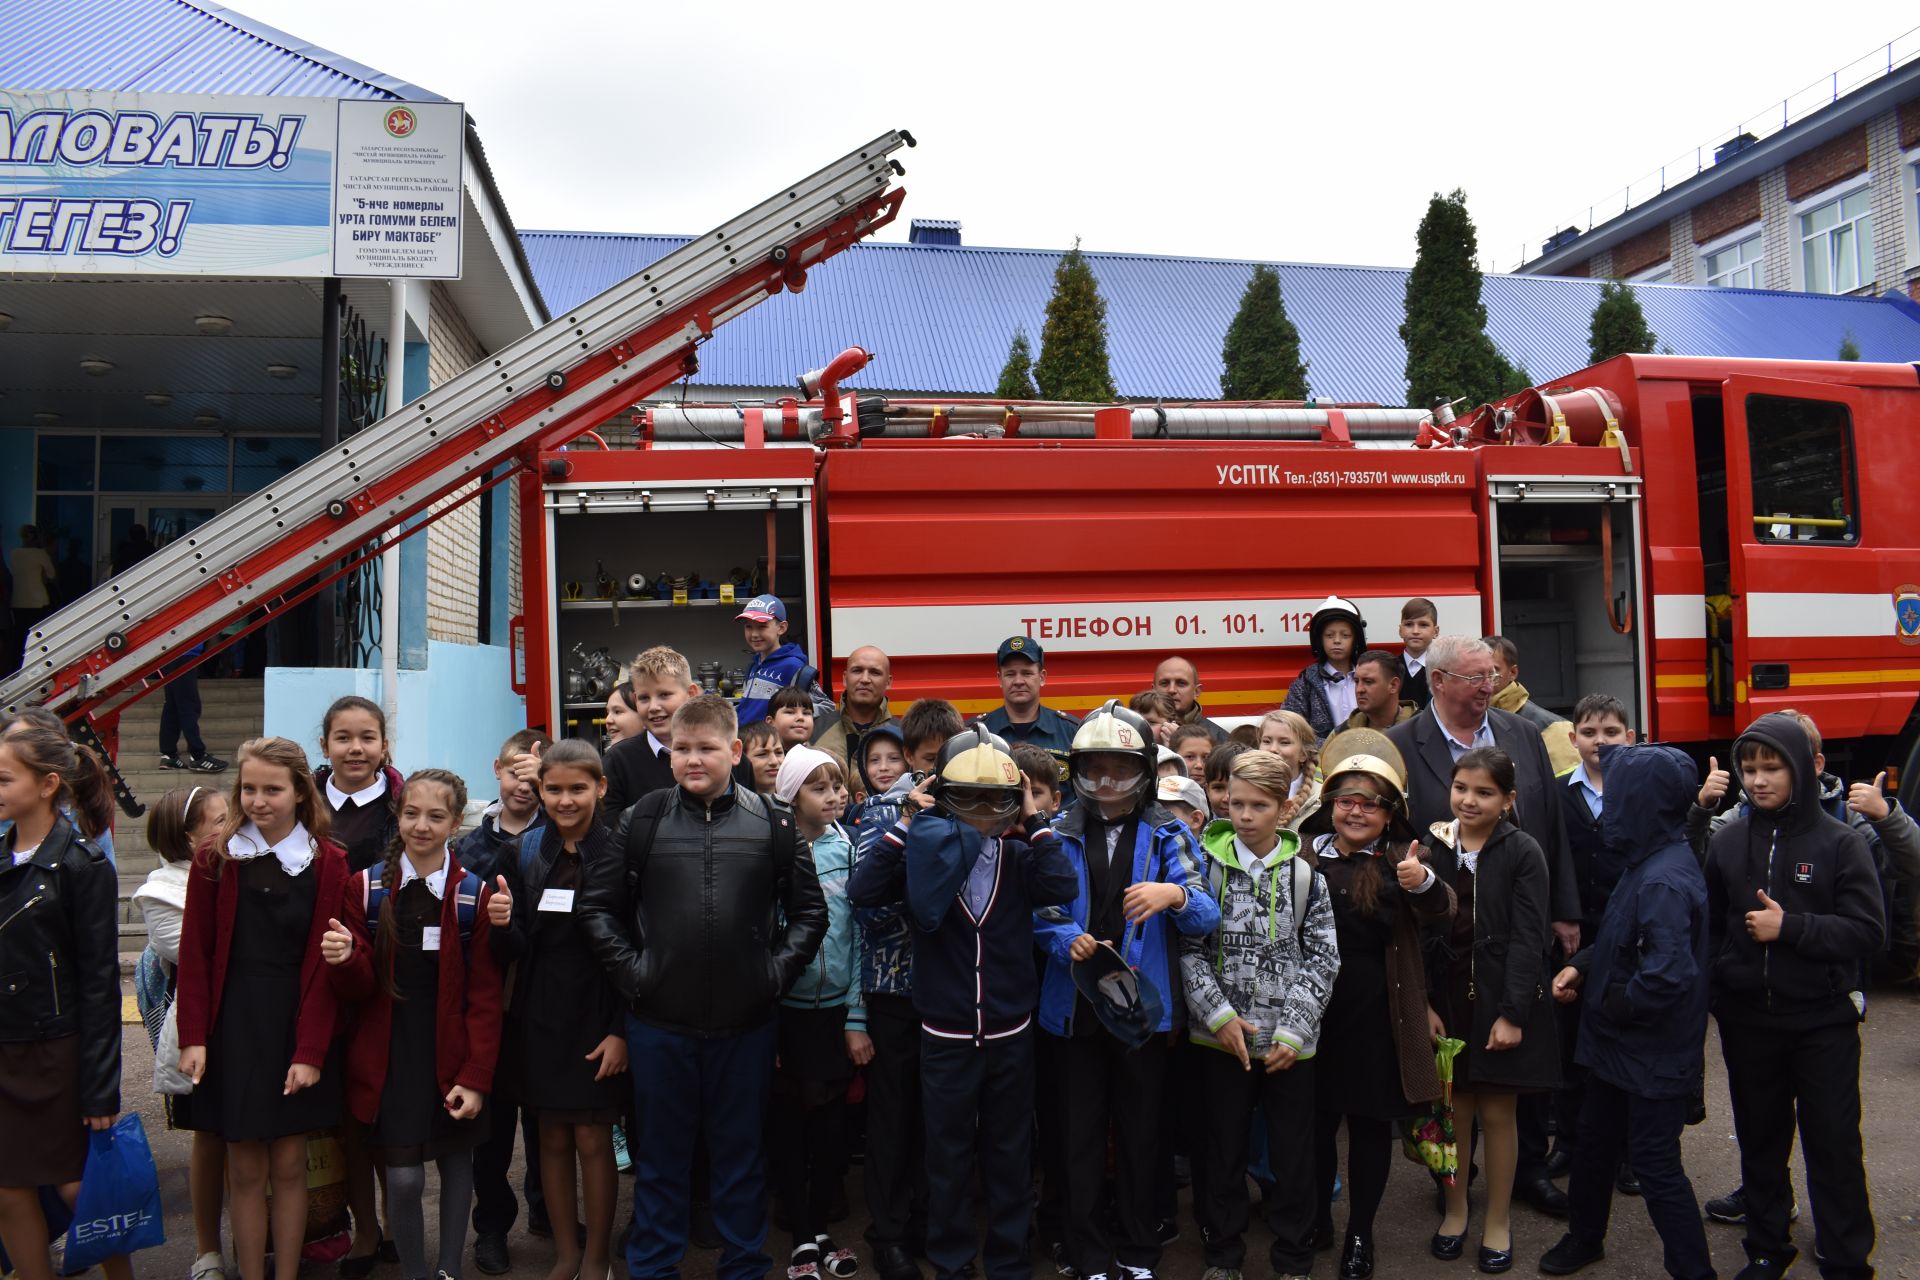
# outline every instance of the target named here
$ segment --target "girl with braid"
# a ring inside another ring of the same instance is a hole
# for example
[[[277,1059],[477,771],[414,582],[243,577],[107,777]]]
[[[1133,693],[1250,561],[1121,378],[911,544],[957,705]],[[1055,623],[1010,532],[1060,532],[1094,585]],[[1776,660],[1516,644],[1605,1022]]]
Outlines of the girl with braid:
[[[408,1280],[460,1276],[473,1189],[473,1151],[488,1132],[480,1117],[492,1085],[501,1027],[501,981],[490,944],[490,890],[476,875],[461,868],[452,847],[468,797],[462,779],[443,769],[422,769],[407,779],[399,792],[398,829],[375,866],[356,874],[349,887],[346,919],[330,919],[321,948],[342,998],[361,1005],[346,1064],[347,1106],[365,1130],[368,1149],[386,1171],[389,1223]],[[422,1204],[428,1160],[435,1162],[441,1182],[436,1271],[429,1269]]]

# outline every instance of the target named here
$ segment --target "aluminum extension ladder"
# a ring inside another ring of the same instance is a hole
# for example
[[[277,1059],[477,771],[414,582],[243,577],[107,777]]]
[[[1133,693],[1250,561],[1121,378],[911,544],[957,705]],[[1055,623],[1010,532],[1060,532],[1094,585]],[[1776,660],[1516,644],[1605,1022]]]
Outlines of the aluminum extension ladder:
[[[158,668],[203,640],[211,652],[238,637],[213,638],[258,610],[270,619],[407,533],[400,524],[449,493],[507,463],[510,474],[693,369],[695,346],[723,323],[783,289],[802,290],[806,271],[893,220],[906,193],[892,181],[905,171],[891,155],[915,140],[903,130],[889,132],[775,195],[395,411],[47,618],[28,637],[25,666],[0,684],[0,711],[40,703],[112,735],[119,706],[162,683]]]

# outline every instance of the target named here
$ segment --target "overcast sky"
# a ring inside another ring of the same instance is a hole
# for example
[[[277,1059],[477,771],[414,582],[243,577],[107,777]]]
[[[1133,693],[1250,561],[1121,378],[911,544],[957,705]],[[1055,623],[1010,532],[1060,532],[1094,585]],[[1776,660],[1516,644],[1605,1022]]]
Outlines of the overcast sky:
[[[1382,265],[1411,263],[1416,225],[1432,192],[1465,187],[1486,258],[1508,270],[1555,228],[1617,213],[1621,189],[1667,160],[1731,136],[1736,121],[1778,117],[1781,101],[1913,28],[1920,15],[1910,0],[1857,0],[1834,9],[1803,3],[1416,4],[1016,3],[842,5],[580,0],[226,0],[234,10],[468,105],[519,228],[697,233],[890,127],[910,128],[921,145],[906,155],[907,216],[961,219],[967,243],[1116,251]]]

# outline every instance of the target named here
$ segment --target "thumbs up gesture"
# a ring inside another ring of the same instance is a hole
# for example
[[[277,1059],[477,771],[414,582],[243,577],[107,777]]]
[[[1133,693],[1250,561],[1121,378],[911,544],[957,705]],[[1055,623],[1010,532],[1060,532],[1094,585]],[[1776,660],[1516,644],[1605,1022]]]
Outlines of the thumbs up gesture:
[[[1751,937],[1762,943],[1770,943],[1780,938],[1784,917],[1784,909],[1763,890],[1757,890],[1756,895],[1763,909],[1748,912],[1745,917],[1745,923]]]
[[[1717,757],[1710,757],[1707,776],[1696,797],[1696,804],[1703,809],[1715,809],[1727,793],[1731,780],[1730,772],[1720,767]]]
[[[494,891],[487,896],[487,916],[489,925],[494,928],[505,928],[511,924],[513,901],[503,876],[496,876]]]
[[[1876,822],[1885,819],[1891,812],[1884,790],[1887,772],[1882,770],[1871,783],[1857,782],[1850,787],[1846,804],[1850,810]]]
[[[1407,892],[1416,892],[1427,879],[1428,871],[1423,859],[1424,849],[1416,843],[1409,846],[1405,857],[1395,865],[1395,874],[1400,887]]]
[[[350,958],[353,948],[353,939],[351,934],[339,920],[330,917],[321,941],[322,958],[330,965],[339,965],[344,963]]]

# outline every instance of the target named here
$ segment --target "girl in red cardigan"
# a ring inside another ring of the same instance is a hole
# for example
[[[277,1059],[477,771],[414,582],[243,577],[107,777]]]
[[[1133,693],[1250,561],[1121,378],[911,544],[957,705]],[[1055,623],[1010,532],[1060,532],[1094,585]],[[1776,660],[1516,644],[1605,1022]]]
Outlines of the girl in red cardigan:
[[[180,951],[176,1003],[182,1072],[195,1082],[190,1123],[220,1135],[227,1143],[232,1235],[242,1280],[263,1280],[268,1229],[267,1181],[273,1184],[271,1227],[277,1280],[296,1280],[307,1213],[306,1133],[339,1122],[342,1074],[336,1031],[336,995],[320,953],[327,922],[346,914],[348,872],[344,852],[327,839],[328,820],[301,747],[285,738],[261,738],[241,746],[228,826],[212,846],[197,853],[189,880]]]
[[[362,1003],[347,1063],[347,1104],[365,1132],[369,1149],[386,1170],[388,1222],[407,1278],[425,1278],[428,1271],[422,1206],[426,1160],[434,1160],[440,1177],[438,1276],[459,1278],[473,1187],[473,1151],[488,1132],[480,1117],[492,1083],[500,1036],[502,983],[489,946],[488,893],[478,878],[462,870],[451,846],[468,799],[462,779],[443,769],[423,769],[410,776],[400,791],[399,830],[378,867],[357,874],[347,896],[364,907],[329,922],[322,948],[343,998]]]

